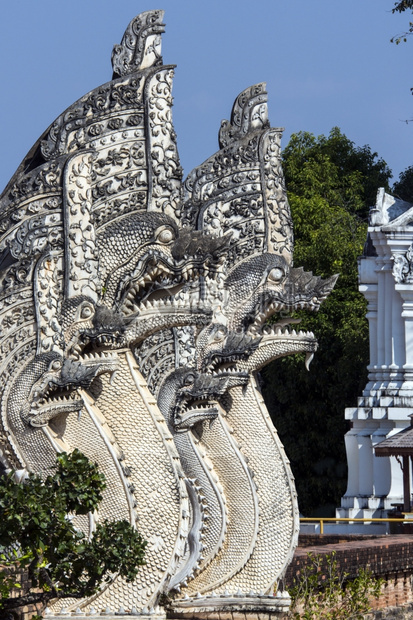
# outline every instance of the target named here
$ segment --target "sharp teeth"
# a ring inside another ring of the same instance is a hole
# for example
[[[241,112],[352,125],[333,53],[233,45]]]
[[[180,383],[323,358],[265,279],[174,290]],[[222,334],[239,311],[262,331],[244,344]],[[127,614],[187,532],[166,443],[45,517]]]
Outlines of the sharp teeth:
[[[312,352],[307,352],[305,362],[306,369],[309,371],[309,368],[312,360],[314,356],[314,353]]]

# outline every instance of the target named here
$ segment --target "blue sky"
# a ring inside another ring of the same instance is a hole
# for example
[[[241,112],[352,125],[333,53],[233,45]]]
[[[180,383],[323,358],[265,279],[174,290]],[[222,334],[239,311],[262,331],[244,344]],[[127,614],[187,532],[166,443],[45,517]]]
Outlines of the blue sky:
[[[413,117],[413,99],[409,90],[413,83],[413,39],[398,46],[390,43],[390,37],[404,29],[409,16],[391,14],[393,0],[224,0],[162,0],[153,4],[135,0],[14,0],[2,3],[2,17],[0,25],[1,88],[0,107],[0,190],[4,187],[33,143],[61,112],[85,93],[110,79],[112,44],[119,43],[129,21],[142,10],[164,8],[166,31],[163,37],[163,57],[166,64],[177,64],[174,86],[174,119],[181,161],[186,174],[217,150],[217,135],[221,120],[228,117],[235,97],[247,86],[263,81],[267,82],[270,121],[273,127],[285,127],[284,147],[292,133],[302,130],[325,135],[336,125],[359,146],[368,144],[386,160],[397,180],[399,172],[413,164],[413,123],[402,122]]]

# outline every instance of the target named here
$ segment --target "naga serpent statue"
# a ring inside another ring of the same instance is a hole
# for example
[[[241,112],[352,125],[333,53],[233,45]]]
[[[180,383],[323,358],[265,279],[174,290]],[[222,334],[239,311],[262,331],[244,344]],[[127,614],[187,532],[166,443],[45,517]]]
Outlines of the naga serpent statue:
[[[173,66],[164,65],[160,51],[163,11],[148,11],[133,19],[112,55],[113,79],[75,102],[48,128],[28,154],[0,198],[0,453],[2,466],[19,476],[52,468],[57,452],[79,449],[98,464],[108,483],[99,512],[78,523],[87,532],[99,518],[129,519],[147,540],[146,563],[132,584],[116,576],[92,599],[66,602],[67,609],[125,609],[146,615],[168,597],[170,616],[189,617],[205,611],[218,618],[226,610],[280,613],[288,607],[288,595],[276,589],[298,542],[298,513],[294,483],[287,458],[264,404],[255,374],[273,359],[304,351],[309,361],[317,348],[314,334],[294,331],[291,313],[298,309],[316,310],[335,285],[335,277],[324,280],[293,266],[292,224],[281,167],[280,142],[282,130],[269,127],[265,84],[252,85],[236,98],[230,120],[221,122],[218,152],[193,170],[183,182],[171,117]]]

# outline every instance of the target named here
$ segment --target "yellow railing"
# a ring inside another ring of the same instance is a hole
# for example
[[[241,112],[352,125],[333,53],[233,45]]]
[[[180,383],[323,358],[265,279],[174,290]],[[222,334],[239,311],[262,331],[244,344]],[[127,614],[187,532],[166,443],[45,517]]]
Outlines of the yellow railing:
[[[300,522],[314,522],[320,524],[320,535],[324,534],[324,522],[363,522],[367,523],[376,522],[395,522],[402,523],[408,521],[413,522],[404,518],[341,518],[329,517],[331,518],[323,517],[316,517],[312,518],[300,517]]]

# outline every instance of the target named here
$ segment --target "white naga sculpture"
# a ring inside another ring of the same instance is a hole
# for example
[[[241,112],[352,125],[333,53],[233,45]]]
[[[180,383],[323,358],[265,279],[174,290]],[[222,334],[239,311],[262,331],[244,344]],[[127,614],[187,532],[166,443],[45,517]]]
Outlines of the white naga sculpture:
[[[288,608],[288,596],[274,591],[294,552],[298,531],[298,514],[293,479],[284,451],[268,415],[255,376],[258,370],[275,358],[302,351],[312,357],[317,345],[313,334],[289,330],[289,313],[298,308],[316,309],[331,290],[336,279],[323,280],[292,266],[293,247],[292,226],[280,161],[280,131],[268,125],[265,84],[250,87],[236,98],[230,121],[221,123],[218,152],[191,172],[183,183],[171,118],[172,67],[163,65],[160,50],[163,11],[152,11],[136,16],[112,54],[113,80],[80,98],[50,126],[26,157],[0,199],[0,374],[2,459],[5,468],[37,472],[53,465],[56,452],[79,449],[99,465],[109,483],[98,513],[78,525],[87,531],[102,517],[131,520],[147,541],[146,563],[133,584],[116,577],[93,599],[67,602],[67,610],[123,609],[144,614],[158,605],[162,594],[170,598],[169,616],[205,611],[223,613],[226,609],[282,613]]]
[[[359,262],[359,288],[368,301],[368,311],[370,347],[370,358],[368,382],[357,406],[346,408],[346,418],[352,422],[352,428],[345,436],[348,465],[348,488],[337,511],[338,516],[353,517],[386,516],[386,510],[393,508],[392,504],[403,504],[403,478],[401,468],[395,457],[375,457],[374,446],[393,434],[410,425],[409,415],[413,409],[413,205],[386,194],[383,188],[378,192],[376,205],[371,208],[367,242],[364,253]]]

